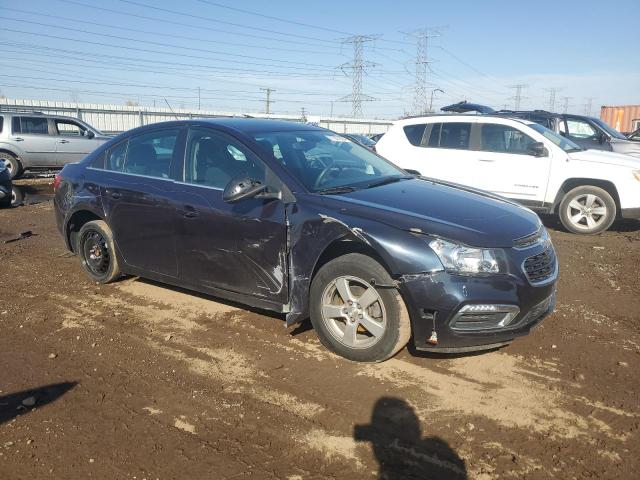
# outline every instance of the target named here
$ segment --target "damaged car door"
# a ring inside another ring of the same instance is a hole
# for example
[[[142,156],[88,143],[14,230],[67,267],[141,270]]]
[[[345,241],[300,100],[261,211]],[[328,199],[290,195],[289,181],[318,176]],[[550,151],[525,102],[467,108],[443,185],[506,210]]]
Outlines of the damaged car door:
[[[243,176],[265,183],[270,174],[264,164],[249,148],[227,133],[204,127],[196,127],[189,130],[185,152],[183,181],[178,183],[177,210],[177,232],[176,236],[180,277],[187,283],[211,289],[222,289],[241,294],[261,297],[271,302],[285,304],[287,300],[286,275],[286,255],[287,233],[285,206],[279,199],[254,197],[231,203],[224,202],[223,191],[231,180]]]

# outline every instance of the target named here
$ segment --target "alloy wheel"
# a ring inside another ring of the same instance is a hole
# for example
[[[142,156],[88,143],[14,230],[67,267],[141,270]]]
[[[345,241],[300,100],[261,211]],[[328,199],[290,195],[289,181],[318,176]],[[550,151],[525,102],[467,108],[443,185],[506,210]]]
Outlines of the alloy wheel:
[[[603,199],[596,195],[590,193],[588,194],[582,194],[578,195],[571,200],[567,206],[567,217],[573,226],[578,229],[588,231],[596,229],[607,219],[608,211],[606,204]]]
[[[368,348],[377,343],[383,336],[387,326],[386,315],[383,301],[376,289],[367,282],[359,278],[350,276],[342,276],[337,278],[326,287],[322,296],[322,319],[332,336],[341,343],[350,348],[359,349]]]

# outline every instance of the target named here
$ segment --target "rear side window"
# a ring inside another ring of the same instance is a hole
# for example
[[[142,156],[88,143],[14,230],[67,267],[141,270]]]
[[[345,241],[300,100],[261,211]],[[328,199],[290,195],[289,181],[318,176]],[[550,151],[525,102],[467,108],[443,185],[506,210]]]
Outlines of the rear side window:
[[[422,141],[424,134],[425,130],[427,126],[426,124],[417,124],[415,125],[408,125],[404,127],[404,131],[407,138],[412,145],[417,146],[422,146]]]
[[[122,172],[124,168],[124,164],[126,156],[128,145],[128,141],[124,141],[115,146],[108,150],[106,154],[106,159],[104,167],[108,170]]]
[[[169,178],[171,162],[179,131],[176,129],[151,132],[133,137],[129,140],[129,144],[124,165],[124,172],[133,174],[159,178]]]
[[[13,117],[13,133],[32,134],[37,134],[48,135],[48,122],[47,118],[37,117]]]
[[[471,132],[471,123],[455,122],[447,122],[434,125],[430,136],[428,146],[432,147],[452,149],[468,149]]]
[[[519,130],[509,126],[496,124],[481,124],[480,145],[480,150],[490,152],[516,154],[529,154],[529,148],[531,144],[536,142],[532,138]]]
[[[3,116],[0,116],[0,132],[1,134],[3,130],[4,118]]]

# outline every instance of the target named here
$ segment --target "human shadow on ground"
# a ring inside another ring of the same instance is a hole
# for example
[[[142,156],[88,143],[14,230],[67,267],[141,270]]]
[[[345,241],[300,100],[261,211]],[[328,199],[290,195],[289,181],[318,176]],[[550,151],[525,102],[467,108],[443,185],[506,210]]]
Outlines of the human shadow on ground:
[[[413,479],[428,480],[462,480],[468,478],[464,460],[442,439],[436,436],[422,437],[419,419],[411,406],[403,399],[392,397],[381,397],[376,403],[373,410],[370,425],[355,425],[353,438],[357,441],[370,442],[379,467],[379,480],[409,480]]]
[[[56,400],[74,387],[79,383],[75,382],[64,382],[43,386],[37,388],[0,396],[0,425],[10,421],[14,418],[27,413],[36,408],[40,408]]]

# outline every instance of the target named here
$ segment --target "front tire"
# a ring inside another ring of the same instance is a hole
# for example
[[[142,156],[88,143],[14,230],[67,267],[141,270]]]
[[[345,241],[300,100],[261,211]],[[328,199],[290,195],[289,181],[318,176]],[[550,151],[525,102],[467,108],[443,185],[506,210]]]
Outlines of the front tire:
[[[599,187],[591,186],[581,186],[573,189],[564,196],[560,204],[559,210],[559,214],[561,222],[566,229],[572,233],[592,235],[607,230],[612,224],[616,217],[617,210],[615,202],[611,195],[605,190]]]
[[[311,321],[322,344],[330,350],[348,359],[363,362],[380,362],[392,357],[408,343],[411,333],[409,316],[404,302],[387,271],[377,261],[365,255],[353,253],[336,258],[320,268],[312,282],[310,294],[310,305]]]
[[[86,223],[80,230],[78,236],[78,252],[84,269],[92,280],[99,283],[108,283],[118,278],[121,274],[117,258],[115,251],[112,232],[106,222],[99,220],[95,220]]]
[[[0,162],[4,162],[9,172],[11,179],[15,179],[20,177],[23,172],[21,163],[16,157],[9,153],[4,152],[0,152]]]

